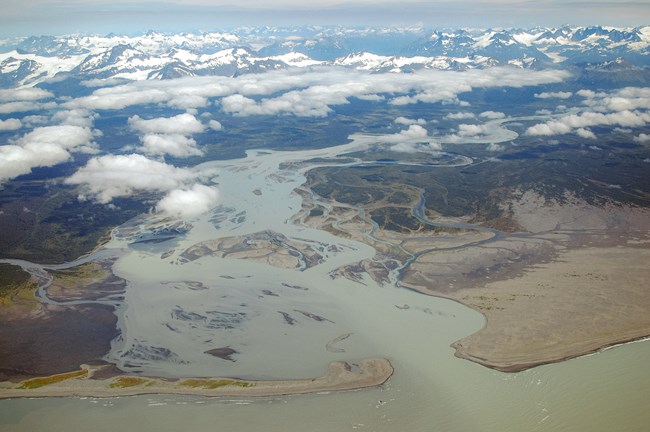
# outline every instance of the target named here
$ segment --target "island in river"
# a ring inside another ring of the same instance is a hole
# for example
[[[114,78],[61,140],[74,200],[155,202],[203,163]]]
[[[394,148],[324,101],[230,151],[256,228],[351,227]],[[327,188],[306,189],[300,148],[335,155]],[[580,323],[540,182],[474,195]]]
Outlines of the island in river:
[[[648,210],[620,204],[596,206],[567,192],[561,200],[542,196],[531,190],[514,190],[497,200],[503,211],[464,217],[435,213],[428,205],[425,186],[402,178],[404,166],[414,171],[423,167],[414,160],[386,165],[354,153],[370,138],[355,138],[352,143],[326,149],[285,152],[250,152],[244,160],[205,163],[221,168],[219,180],[223,190],[234,192],[223,201],[229,202],[188,224],[150,213],[117,228],[108,243],[82,259],[58,266],[6,260],[30,272],[33,279],[4,292],[3,321],[16,324],[2,327],[4,381],[0,389],[4,397],[72,395],[108,396],[153,393],[256,396],[342,390],[382,385],[394,373],[389,359],[358,356],[373,349],[358,349],[357,360],[331,360],[328,375],[311,379],[306,369],[295,379],[234,378],[260,367],[260,354],[283,351],[272,344],[286,344],[311,359],[349,355],[353,341],[363,346],[363,333],[329,296],[327,284],[398,286],[460,302],[485,314],[485,328],[454,343],[457,355],[502,371],[516,371],[569,358],[650,334],[644,280],[648,279]],[[441,162],[427,172],[477,166],[471,158],[441,157]],[[209,355],[225,345],[238,353],[236,359]],[[288,373],[280,360],[268,363],[277,375]],[[216,365],[228,375],[210,374]],[[265,336],[270,329],[285,341]],[[396,309],[407,310],[411,306],[396,304]],[[348,349],[332,346],[347,343]]]

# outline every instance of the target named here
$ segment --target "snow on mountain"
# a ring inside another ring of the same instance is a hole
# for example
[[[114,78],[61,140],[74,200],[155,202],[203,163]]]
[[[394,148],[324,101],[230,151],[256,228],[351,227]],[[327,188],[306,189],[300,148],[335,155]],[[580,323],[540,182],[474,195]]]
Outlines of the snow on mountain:
[[[642,67],[650,65],[650,26],[634,28],[618,28],[598,26],[584,27],[563,26],[558,28],[467,30],[426,31],[420,28],[382,28],[304,27],[279,28],[269,27],[239,29],[229,33],[189,33],[167,34],[152,31],[140,36],[98,35],[38,36],[0,41],[0,87],[7,87],[36,84],[54,78],[76,77],[83,80],[91,78],[162,79],[202,75],[234,75],[286,68],[328,65],[378,72],[409,72],[428,68],[458,70],[506,65],[523,68],[543,68],[571,64],[598,64],[622,58],[631,65]]]
[[[76,67],[82,62],[85,55],[67,56],[46,57],[33,54],[20,54],[16,50],[0,54],[0,86],[5,87],[10,87],[22,85],[32,85],[55,76],[59,73],[70,71]]]

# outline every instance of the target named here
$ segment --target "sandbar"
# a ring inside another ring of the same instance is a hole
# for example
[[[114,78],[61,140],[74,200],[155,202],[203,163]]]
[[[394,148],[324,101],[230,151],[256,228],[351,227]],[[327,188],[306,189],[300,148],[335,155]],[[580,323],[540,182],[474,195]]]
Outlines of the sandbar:
[[[346,391],[379,386],[385,383],[392,375],[394,370],[388,359],[366,359],[353,363],[339,361],[330,363],[326,375],[311,379],[283,380],[243,380],[235,378],[180,378],[175,380],[129,375],[119,375],[93,380],[93,376],[111,365],[92,366],[82,365],[80,370],[67,373],[25,380],[18,383],[4,382],[0,383],[0,399],[46,397],[107,397],[130,396],[149,394],[169,394],[211,397],[232,396],[259,397],[340,391]]]

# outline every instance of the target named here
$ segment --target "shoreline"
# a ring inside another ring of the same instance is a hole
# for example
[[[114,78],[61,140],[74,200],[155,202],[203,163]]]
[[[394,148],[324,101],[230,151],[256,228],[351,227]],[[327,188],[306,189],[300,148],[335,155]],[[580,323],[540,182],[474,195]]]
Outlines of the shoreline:
[[[510,363],[494,361],[469,354],[463,348],[461,341],[457,341],[451,344],[451,347],[455,349],[454,355],[458,358],[471,361],[485,367],[502,372],[509,373],[514,373],[524,371],[535,367],[558,363],[591,355],[629,344],[646,341],[650,341],[650,333],[645,335],[607,343],[603,345],[599,345],[595,348],[588,351],[583,351],[566,355],[562,357],[526,362],[514,363]]]
[[[642,335],[625,338],[614,341],[604,342],[591,349],[565,355],[560,357],[518,362],[501,362],[477,355],[473,355],[465,350],[462,341],[467,338],[460,339],[454,342],[450,345],[454,350],[455,357],[473,362],[485,367],[502,372],[509,373],[514,373],[524,371],[535,367],[552,364],[587,356],[629,344],[639,342],[650,341],[650,331]],[[404,285],[400,284],[400,287],[426,295],[445,299],[458,303],[482,314],[485,320],[484,326],[479,330],[468,337],[479,333],[488,327],[488,317],[485,312],[462,301],[456,298],[434,293],[425,289],[413,286]]]
[[[272,381],[268,380],[242,380],[235,378],[181,378],[173,380],[129,375],[118,375],[104,379],[92,379],[94,374],[111,365],[94,366],[82,365],[80,370],[68,373],[28,379],[18,383],[0,382],[0,399],[59,397],[92,397],[101,398],[135,396],[148,394],[197,396],[208,397],[263,397],[328,392],[350,391],[379,386],[387,382],[395,370],[388,359],[363,359],[356,364],[339,361],[330,363],[326,375],[311,379],[283,380]]]
[[[650,257],[650,250],[628,247],[599,246],[565,250],[554,261],[532,267],[518,277],[490,282],[479,288],[458,290],[452,293],[435,291],[423,286],[402,281],[401,286],[425,294],[456,301],[482,314],[486,321],[481,329],[451,344],[455,351],[455,356],[501,372],[518,372],[542,365],[556,363],[600,352],[606,349],[650,338],[650,319],[646,312],[650,302],[644,291],[644,283],[650,272],[642,266]]]

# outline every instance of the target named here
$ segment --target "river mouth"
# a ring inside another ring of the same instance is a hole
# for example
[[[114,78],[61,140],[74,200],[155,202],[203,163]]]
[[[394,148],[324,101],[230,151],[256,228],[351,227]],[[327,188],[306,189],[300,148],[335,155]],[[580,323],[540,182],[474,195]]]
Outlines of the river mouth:
[[[94,423],[131,428],[143,412],[150,412],[144,430],[172,430],[191,420],[198,427],[249,425],[265,425],[268,430],[298,430],[306,424],[316,425],[313,430],[395,430],[395,424],[404,429],[459,431],[560,430],[566,424],[590,425],[595,430],[610,430],[627,417],[644,424],[633,399],[643,400],[644,389],[638,383],[625,398],[629,405],[608,396],[603,388],[620,392],[632,382],[650,383],[643,361],[648,352],[648,343],[634,344],[593,356],[513,374],[503,374],[454,357],[450,344],[484,327],[484,316],[458,303],[396,287],[399,272],[388,273],[389,284],[380,284],[368,275],[356,280],[332,274],[337,268],[375,257],[377,250],[365,243],[293,223],[296,213],[301,209],[302,197],[293,191],[305,181],[304,171],[279,170],[280,163],[318,158],[332,158],[356,149],[353,144],[324,150],[299,152],[250,152],[246,159],[205,164],[222,170],[216,181],[222,190],[223,207],[192,222],[192,227],[170,238],[139,237],[117,234],[98,254],[120,255],[111,270],[128,283],[123,299],[109,299],[115,306],[120,337],[115,339],[103,359],[132,374],[170,378],[227,376],[245,379],[292,379],[319,376],[329,362],[381,357],[391,360],[396,372],[383,386],[354,392],[265,398],[225,398],[217,400],[177,396],[143,396],[125,399],[65,399],[46,404],[39,401],[3,401],[2,408],[15,411],[34,430],[44,430],[44,420],[35,415],[46,411],[49,422],[82,428]],[[259,233],[273,233],[263,239],[265,249],[299,251],[285,259],[271,261],[244,248],[251,241],[260,241]],[[238,238],[228,249],[209,248],[189,261],[187,251],[209,239]],[[134,230],[149,235],[160,221],[154,217],[140,220]],[[320,256],[317,265],[306,266],[304,246]],[[208,352],[227,347],[237,353],[223,359]],[[613,402],[619,411],[610,419],[602,415]],[[85,409],[89,417],[69,419],[71,411]],[[127,414],[123,420],[114,418],[115,409]],[[468,230],[474,227],[466,224],[454,227]],[[588,403],[575,404],[587,395]],[[604,377],[606,384],[592,378]],[[502,235],[488,230],[497,239]]]

